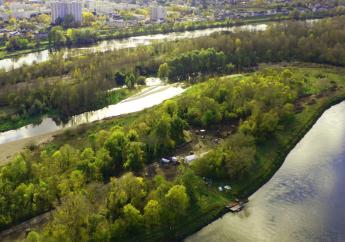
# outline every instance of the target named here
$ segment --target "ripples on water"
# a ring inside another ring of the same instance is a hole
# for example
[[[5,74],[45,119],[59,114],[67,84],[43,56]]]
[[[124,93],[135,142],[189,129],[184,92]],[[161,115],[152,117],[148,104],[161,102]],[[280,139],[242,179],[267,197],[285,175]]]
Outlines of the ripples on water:
[[[308,241],[345,241],[345,101],[326,111],[310,131],[289,154],[283,165],[267,184],[260,189],[250,198],[250,202],[243,212],[236,214],[228,214],[186,239],[187,242],[202,241],[218,242],[233,241],[277,241],[281,242]]]

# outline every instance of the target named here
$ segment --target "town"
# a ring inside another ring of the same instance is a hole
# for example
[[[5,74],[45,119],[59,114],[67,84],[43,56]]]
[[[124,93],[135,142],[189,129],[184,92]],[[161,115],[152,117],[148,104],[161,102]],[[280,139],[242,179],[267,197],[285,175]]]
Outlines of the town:
[[[229,21],[240,21],[244,19],[277,18],[286,18],[303,19],[313,17],[323,17],[329,15],[339,15],[345,13],[345,2],[336,0],[325,1],[321,0],[308,1],[286,0],[272,0],[268,1],[248,0],[219,0],[215,1],[199,0],[183,1],[179,0],[169,1],[153,1],[143,0],[139,1],[127,0],[119,0],[115,1],[107,0],[75,0],[71,1],[61,0],[48,1],[43,0],[10,1],[2,0],[0,4],[0,51],[12,52],[19,50],[47,47],[48,36],[54,26],[61,26],[65,29],[70,28],[91,28],[94,35],[87,41],[80,42],[92,43],[101,36],[105,38],[121,37],[125,34],[112,34],[116,31],[126,31],[127,35],[136,35],[141,32],[156,33],[171,29],[183,30],[192,25],[205,26],[209,27],[213,24]],[[64,46],[64,43],[53,43],[54,47]],[[156,26],[160,26],[160,30],[152,31]],[[6,53],[1,56],[6,57]]]

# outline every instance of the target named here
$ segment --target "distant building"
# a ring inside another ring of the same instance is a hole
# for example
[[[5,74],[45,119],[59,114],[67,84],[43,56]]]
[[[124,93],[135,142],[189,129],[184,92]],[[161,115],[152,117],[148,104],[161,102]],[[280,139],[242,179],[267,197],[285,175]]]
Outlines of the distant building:
[[[62,0],[58,1],[55,1],[51,2],[51,9],[52,23],[57,23],[55,22],[59,19],[63,20],[67,14],[73,16],[75,21],[77,22],[81,22],[82,20],[82,5],[81,1],[75,1]]]
[[[162,21],[166,20],[167,14],[166,8],[162,7],[163,6],[160,6],[156,7],[152,7],[151,12],[151,21],[156,21],[160,20]]]

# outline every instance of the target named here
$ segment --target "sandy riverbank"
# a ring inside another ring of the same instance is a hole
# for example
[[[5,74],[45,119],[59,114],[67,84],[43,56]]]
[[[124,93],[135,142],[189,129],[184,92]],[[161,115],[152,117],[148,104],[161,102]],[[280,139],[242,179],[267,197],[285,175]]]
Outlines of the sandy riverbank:
[[[18,154],[25,150],[28,146],[33,145],[40,145],[44,143],[50,142],[54,137],[56,135],[62,132],[61,130],[57,131],[46,134],[41,135],[24,139],[19,140],[8,143],[2,144],[0,146],[0,166],[6,165],[6,164],[10,162],[13,157]]]

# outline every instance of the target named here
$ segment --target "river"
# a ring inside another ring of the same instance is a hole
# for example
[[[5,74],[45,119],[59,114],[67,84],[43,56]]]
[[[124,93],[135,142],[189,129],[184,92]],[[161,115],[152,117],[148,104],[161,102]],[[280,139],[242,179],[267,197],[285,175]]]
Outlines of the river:
[[[148,78],[146,81],[148,87],[144,89],[138,94],[130,97],[117,104],[108,106],[104,108],[74,116],[65,124],[57,124],[52,118],[44,118],[41,123],[37,125],[31,124],[18,129],[0,133],[0,145],[19,140],[30,138],[68,128],[77,126],[79,125],[122,115],[137,112],[152,107],[161,103],[166,100],[181,94],[184,90],[181,86],[177,85],[164,84],[157,78]]]
[[[133,48],[143,45],[149,45],[155,43],[155,42],[172,41],[183,39],[194,38],[211,35],[211,34],[223,31],[230,31],[234,32],[247,30],[248,31],[262,31],[267,30],[268,24],[249,24],[247,25],[233,27],[211,28],[207,29],[181,32],[175,32],[164,34],[147,35],[143,36],[131,37],[122,39],[101,41],[94,45],[86,47],[74,48],[70,49],[64,48],[56,52],[52,52],[49,50],[45,50],[27,54],[17,57],[4,59],[0,60],[0,69],[4,69],[7,71],[18,68],[24,65],[30,65],[47,61],[49,60],[53,53],[59,52],[62,56],[67,57],[75,56],[90,53],[103,52],[120,49]]]
[[[130,113],[136,112],[156,105],[183,92],[183,88],[170,85],[165,85],[161,83],[157,83],[153,82],[148,89],[146,89],[138,96],[130,98],[118,104],[109,106],[93,112],[88,112],[72,117],[67,124],[57,124],[52,118],[44,118],[39,125],[31,124],[18,129],[0,133],[0,145],[53,132],[63,129],[76,126],[82,124]],[[233,32],[246,30],[251,31],[263,31],[268,28],[268,24],[251,24],[235,27],[213,28],[209,29],[161,34],[132,37],[120,40],[101,41],[95,45],[81,48],[63,49],[59,51],[65,57],[85,54],[90,53],[110,51],[115,49],[134,48],[141,45],[149,45],[155,42],[164,41],[171,41],[190,38],[195,38],[203,36],[207,36],[213,33],[224,31],[233,31]],[[0,68],[4,69],[8,71],[15,68],[19,68],[24,65],[31,65],[49,60],[53,52],[45,50],[43,51],[23,55],[18,58],[11,58],[0,60]]]
[[[301,241],[345,241],[345,110],[345,101],[326,111],[313,127],[288,155],[283,165],[267,184],[266,184],[249,198],[249,204],[243,211],[237,214],[227,214],[186,239],[185,242],[204,241],[210,242],[249,241],[278,241],[282,242]]]

